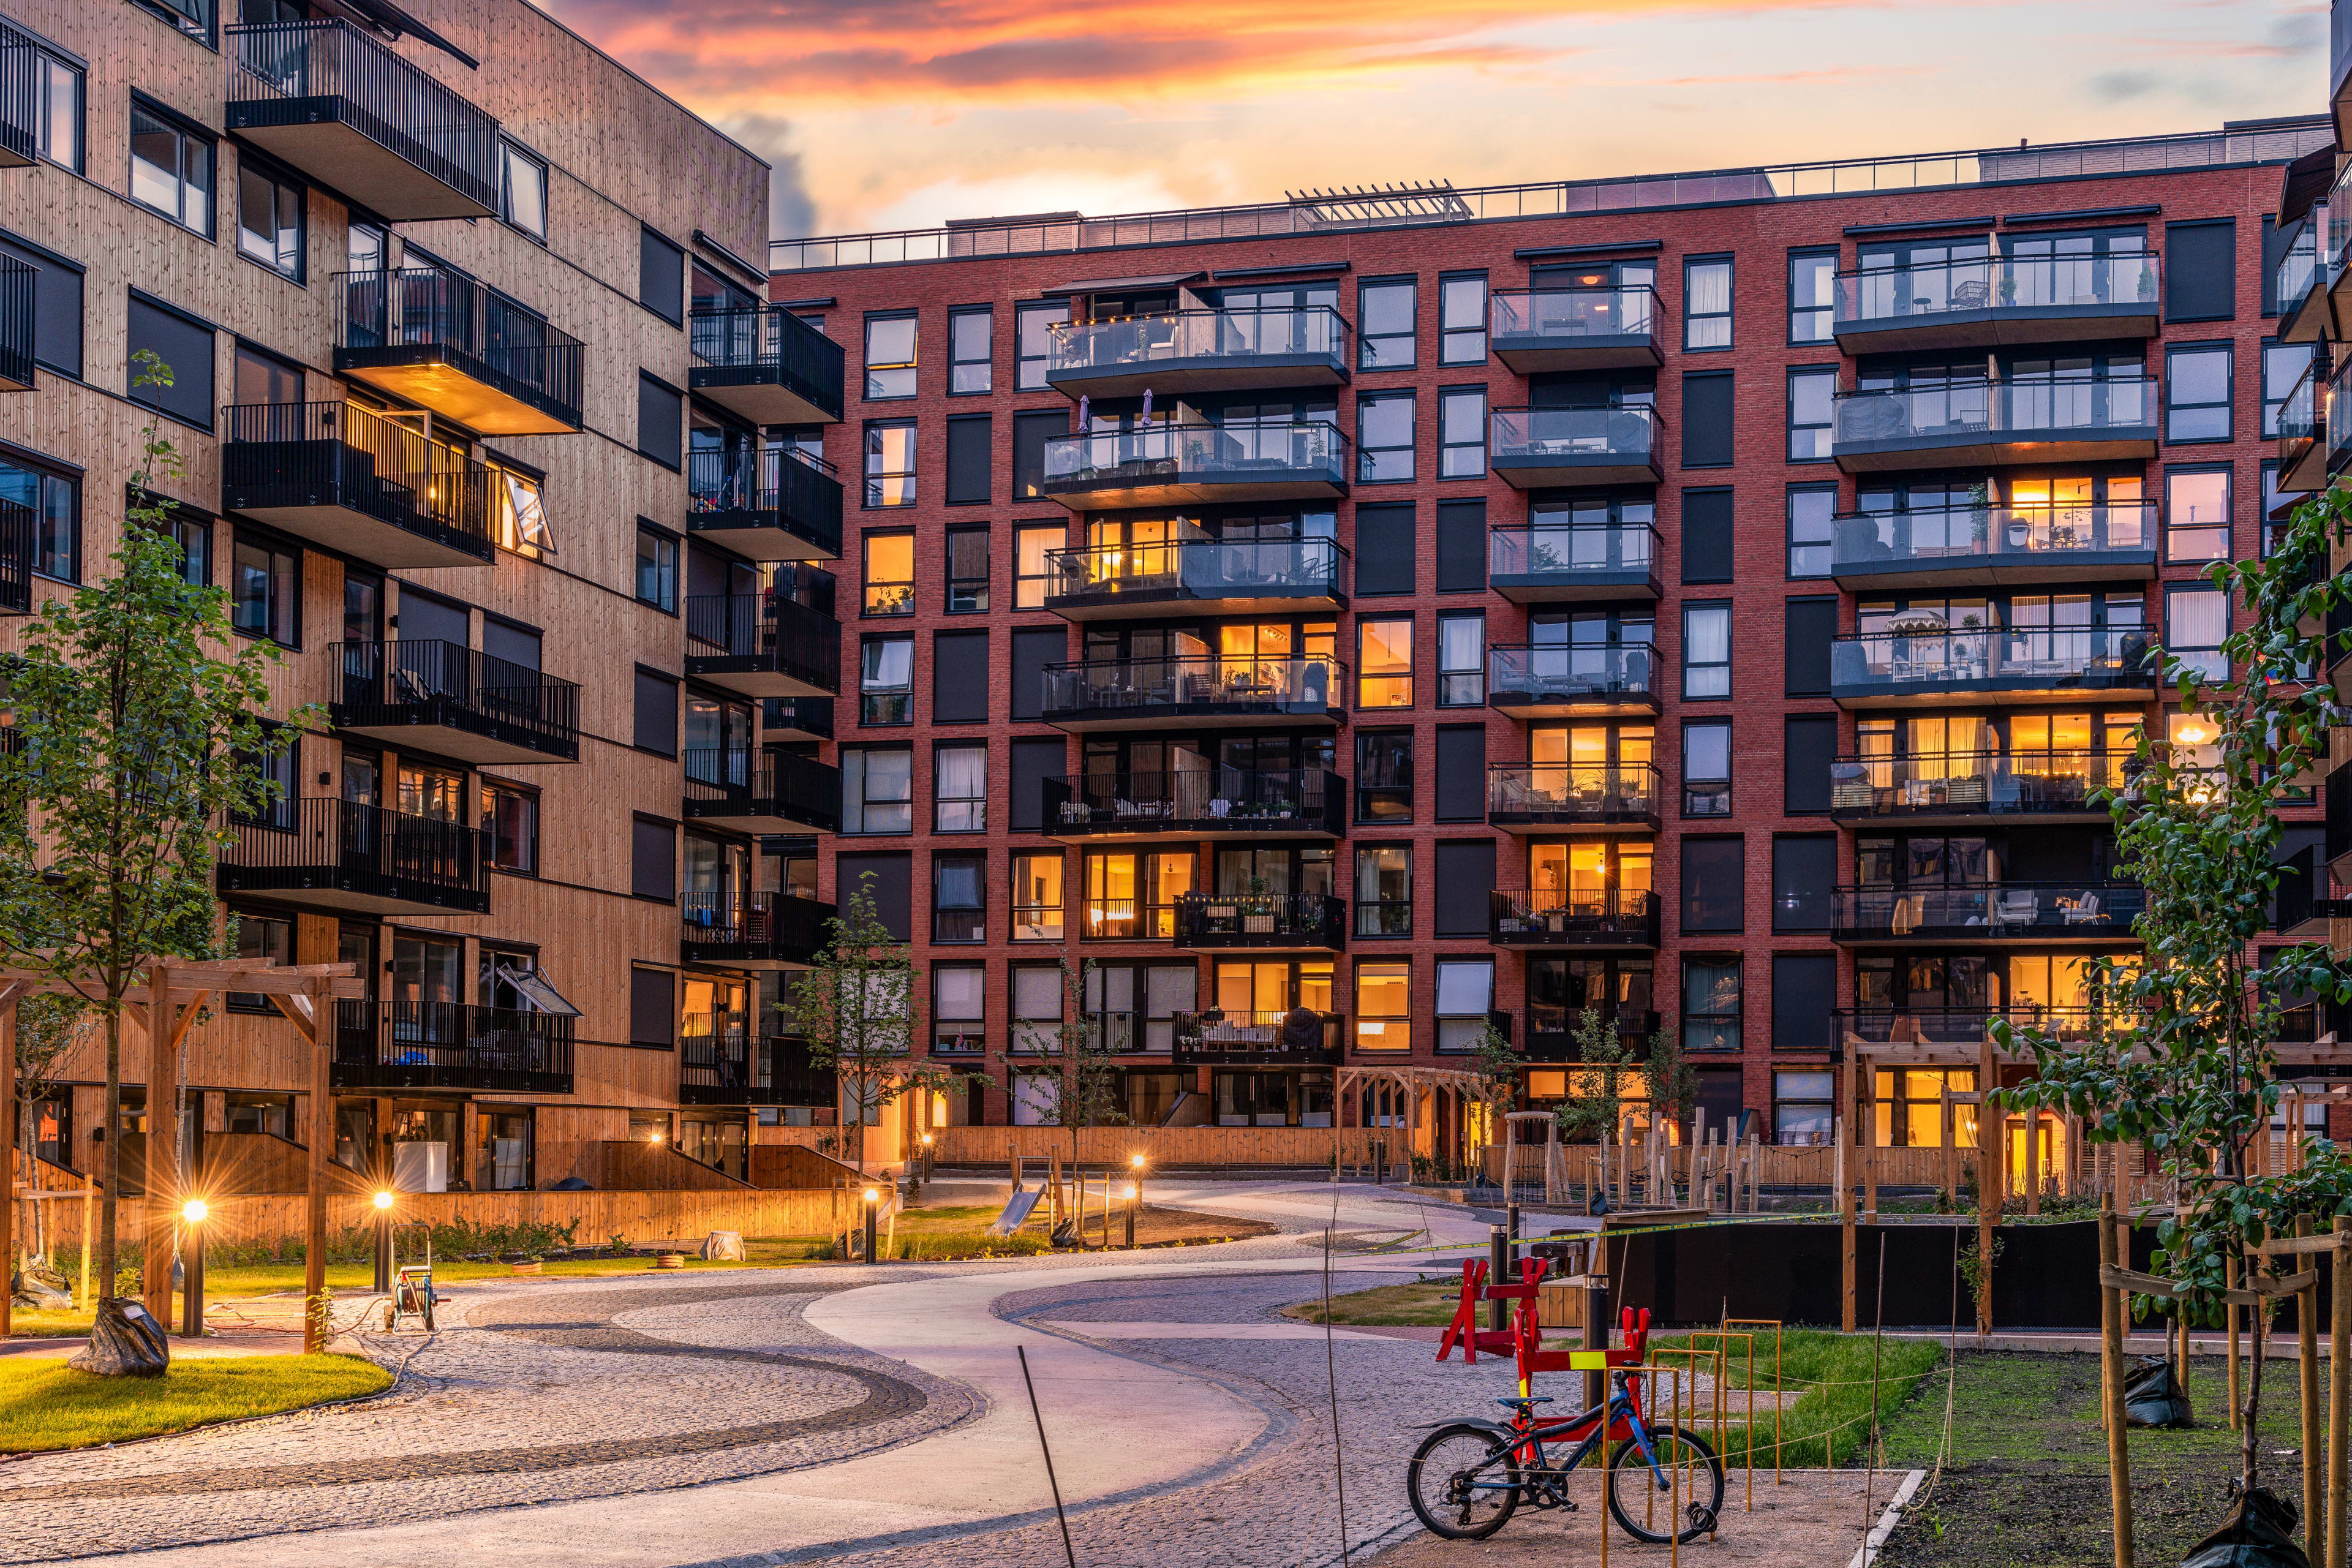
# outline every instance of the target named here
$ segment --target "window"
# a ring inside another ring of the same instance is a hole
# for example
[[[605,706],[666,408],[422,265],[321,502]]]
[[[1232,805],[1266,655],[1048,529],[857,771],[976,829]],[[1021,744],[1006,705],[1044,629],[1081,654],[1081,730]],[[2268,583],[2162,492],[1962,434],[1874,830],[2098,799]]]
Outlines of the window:
[[[1017,854],[1013,857],[1012,941],[1019,942],[1062,942],[1065,937],[1064,896],[1065,855],[1059,850],[1050,852]]]
[[[2167,351],[2166,439],[2168,443],[2231,439],[2231,433],[2232,345],[2222,343],[2175,348]]]
[[[1437,593],[1482,593],[1486,589],[1489,544],[1486,500],[1481,497],[1440,500],[1436,508],[1435,577]]]
[[[985,971],[981,964],[935,965],[932,970],[934,1033],[932,1049],[934,1054],[978,1055],[985,1049],[983,1030]]]
[[[1436,1049],[1441,1052],[1467,1052],[1475,1049],[1489,1021],[1493,994],[1494,967],[1492,959],[1439,959],[1436,967]]]
[[[914,536],[909,533],[866,533],[863,538],[865,588],[862,612],[867,616],[899,616],[914,614]]]
[[[992,387],[992,314],[988,308],[952,310],[949,318],[950,360],[950,395],[987,394]]]
[[[1741,1050],[1742,962],[1737,958],[1685,958],[1682,1047],[1690,1052],[1737,1054]]]
[[[1827,697],[1832,690],[1832,652],[1838,627],[1839,601],[1835,595],[1810,595],[1784,600],[1784,695],[1790,697]]]
[[[1416,284],[1410,280],[1364,283],[1360,289],[1359,321],[1360,367],[1368,370],[1411,369],[1415,363],[1414,321],[1416,307]]]
[[[209,522],[201,517],[174,507],[162,523],[161,531],[169,534],[181,550],[181,579],[191,585],[203,586],[211,582],[211,531]]]
[[[1732,467],[1734,462],[1734,381],[1730,372],[1687,373],[1684,375],[1681,447],[1683,467],[1686,468]]]
[[[1785,816],[1826,815],[1832,809],[1832,767],[1839,751],[1838,721],[1834,715],[1792,714],[1784,717],[1783,773]]]
[[[240,632],[267,638],[287,647],[299,647],[301,552],[239,531],[235,538],[230,584],[233,626]]]
[[[37,470],[6,458],[0,458],[0,499],[26,508],[33,513],[34,531],[32,569],[40,575],[66,582],[79,582],[79,482],[62,476]]]
[[[1486,277],[1483,274],[1443,276],[1440,280],[1441,331],[1441,363],[1448,365],[1482,364],[1486,359]]]
[[[1048,442],[1070,435],[1072,419],[1069,413],[1048,409],[1017,413],[1013,416],[1013,467],[1012,494],[1015,500],[1034,500],[1042,498],[1045,466],[1045,452]]]
[[[677,607],[678,540],[641,521],[637,530],[636,574],[635,596],[641,601],[675,615]]]
[[[492,488],[493,537],[497,546],[534,561],[556,552],[545,510],[541,480],[507,467],[490,465],[488,470]]]
[[[949,505],[984,504],[991,499],[992,467],[992,418],[987,414],[951,416],[947,422],[944,499]]]
[[[132,400],[207,432],[214,427],[215,334],[210,325],[133,291],[129,300],[126,392]],[[152,353],[160,363],[155,372],[169,371],[169,386],[147,379],[151,372],[137,360],[142,352]]]
[[[632,891],[635,897],[668,901],[676,898],[676,829],[671,824],[638,816],[633,819],[632,857]]]
[[[513,143],[502,140],[499,150],[499,217],[511,226],[543,243],[547,237],[548,202],[548,170],[544,162]]]
[[[1475,706],[1485,701],[1484,657],[1484,615],[1474,612],[1441,615],[1438,619],[1440,706]]]
[[[906,834],[911,832],[911,752],[906,748],[844,748],[840,753],[844,795],[843,834]]]
[[[1772,929],[1776,934],[1820,932],[1832,929],[1833,894],[1836,883],[1838,840],[1834,835],[1780,836],[1773,840],[1773,900]]]
[[[1744,841],[1738,837],[1685,837],[1681,842],[1682,905],[1681,928],[1685,934],[1737,933],[1744,930]]]
[[[1838,494],[1835,485],[1790,487],[1787,494],[1787,576],[1793,581],[1831,576],[1832,529]]]
[[[985,527],[951,530],[946,533],[947,608],[949,614],[985,613],[989,608],[990,533]]]
[[[1685,489],[1682,493],[1682,582],[1686,584],[1734,582],[1736,569],[1734,492],[1728,488]],[[1556,519],[1559,514],[1553,510],[1549,516]]]
[[[933,942],[977,942],[985,940],[984,855],[936,855],[933,859]]]
[[[214,234],[213,196],[215,148],[213,141],[144,100],[134,97],[131,106],[131,195],[135,202],[208,238]]]
[[[1359,690],[1357,706],[1360,709],[1410,708],[1412,704],[1412,621],[1409,618],[1359,619]]]
[[[1356,1046],[1362,1050],[1388,1053],[1405,1052],[1411,1048],[1410,991],[1411,968],[1406,962],[1359,963],[1356,973]]]
[[[650,228],[641,227],[639,302],[673,325],[683,324],[686,266],[684,249]]]
[[[2273,523],[2272,519],[2281,499],[2277,487],[2279,466],[2275,459],[2266,459],[2260,464],[2261,501],[2258,515],[2259,551],[2262,559],[2268,559],[2278,542],[2282,525]]]
[[[80,266],[57,254],[0,238],[0,255],[33,269],[33,353],[37,364],[77,379],[82,375],[85,275]]]
[[[1068,635],[1064,628],[1019,629],[1013,634],[1010,703],[1010,715],[1014,721],[1039,719],[1043,710],[1046,666],[1068,658]]]
[[[1408,390],[1361,394],[1358,395],[1360,479],[1364,482],[1408,480],[1414,477],[1414,392]]]
[[[1834,1133],[1836,1095],[1832,1071],[1775,1071],[1773,1073],[1773,1136],[1776,1145],[1822,1146],[1832,1142]]]
[[[1790,342],[1794,344],[1829,342],[1833,338],[1834,292],[1838,255],[1833,250],[1793,255],[1789,259]]]
[[[1833,403],[1839,374],[1836,367],[1796,367],[1788,373],[1788,460],[1794,462],[1830,459]]]
[[[1356,935],[1370,937],[1412,935],[1412,853],[1410,846],[1360,847],[1356,852]]]
[[[2228,560],[2231,541],[2231,469],[2168,470],[2166,475],[2166,559],[2176,563]]]
[[[917,318],[911,314],[866,318],[865,326],[866,399],[876,400],[914,397],[917,391]]]
[[[1405,823],[1412,818],[1412,734],[1408,731],[1357,733],[1357,820],[1368,823]]]
[[[2163,641],[2166,653],[2202,679],[2219,682],[2229,679],[2229,660],[2219,651],[2229,632],[2229,606],[2227,594],[2218,586],[2203,584],[2168,584],[2166,593],[2167,625]]]
[[[538,795],[499,784],[485,783],[480,791],[480,826],[488,838],[489,864],[498,869],[534,875],[538,868]]]
[[[931,721],[936,725],[985,722],[989,719],[992,691],[989,633],[982,629],[970,631],[938,631],[933,634],[932,679],[933,683]]]
[[[865,431],[865,506],[870,508],[913,506],[918,494],[915,469],[915,424],[912,420],[868,423]]]
[[[1684,611],[1683,638],[1684,644],[1683,695],[1686,700],[1728,698],[1731,694],[1730,648],[1731,606],[1725,603],[1685,605]]]
[[[1723,349],[1733,346],[1732,316],[1733,263],[1728,258],[1702,260],[1686,260],[1685,267],[1685,348],[1688,350]]]
[[[1048,552],[1064,547],[1067,538],[1066,526],[1057,523],[1039,526],[1022,526],[1016,529],[1016,584],[1015,609],[1044,608],[1049,577]]]
[[[2314,346],[2265,342],[2263,348],[2263,401],[2261,435],[2263,439],[2275,439],[2279,434],[2279,416],[2284,402],[2297,382],[2314,363]]]
[[[1731,813],[1731,723],[1727,721],[1687,721],[1683,727],[1684,816],[1687,817],[1728,816]]]
[[[642,370],[639,382],[637,451],[673,470],[682,468],[684,400],[679,391]]]
[[[860,723],[866,725],[900,725],[912,723],[912,637],[866,637],[862,646],[860,689]]]
[[[2234,320],[2236,300],[2234,220],[2207,221],[2167,224],[2165,234],[2164,277],[2167,321]]]
[[[1013,1051],[1036,1053],[1051,1049],[1063,1017],[1065,983],[1060,967],[1014,966],[1010,974]]]
[[[667,756],[676,756],[678,732],[678,687],[674,679],[640,668],[635,671],[635,700],[633,744],[638,749]]]
[[[935,833],[974,833],[986,831],[986,749],[984,745],[941,746],[935,752]]]
[[[1486,473],[1486,396],[1484,388],[1453,388],[1440,391],[1440,479],[1462,479],[1480,477]]]
[[[667,1048],[674,1045],[677,1016],[674,975],[668,971],[634,967],[630,973],[630,1044],[637,1046]]]
[[[1416,590],[1418,532],[1416,509],[1412,502],[1381,504],[1358,504],[1355,523],[1355,594],[1360,597],[1411,595]]]
[[[40,157],[79,174],[82,167],[84,77],[82,71],[47,55],[39,57],[37,68],[37,145]]]
[[[1016,310],[1016,391],[1045,390],[1050,356],[1052,326],[1068,321],[1070,314],[1066,302],[1055,300],[1019,305]]]
[[[299,405],[304,400],[304,373],[299,366],[239,340],[233,344],[232,402],[238,405]]]
[[[249,768],[257,789],[256,808],[252,813],[236,812],[237,820],[281,831],[294,830],[299,775],[299,731],[266,721],[263,727],[265,744],[260,752],[238,752],[236,761]]]
[[[299,283],[304,278],[305,190],[300,184],[268,171],[249,151],[240,154],[238,182],[238,248],[241,255]]]
[[[236,927],[236,957],[243,959],[269,959],[281,965],[291,964],[294,959],[293,923],[288,919],[233,910],[229,914]],[[266,994],[230,992],[226,999],[229,1011],[275,1014],[276,1008]]]

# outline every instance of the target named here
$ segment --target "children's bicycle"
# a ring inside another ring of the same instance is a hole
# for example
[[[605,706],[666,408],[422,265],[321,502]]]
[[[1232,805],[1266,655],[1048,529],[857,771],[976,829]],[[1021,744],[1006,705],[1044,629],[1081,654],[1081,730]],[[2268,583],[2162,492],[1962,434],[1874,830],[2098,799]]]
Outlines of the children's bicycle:
[[[1715,1529],[1726,1486],[1722,1464],[1706,1441],[1680,1425],[1653,1426],[1643,1414],[1636,1374],[1613,1372],[1614,1393],[1605,1405],[1566,1418],[1539,1418],[1532,1407],[1552,1402],[1548,1397],[1523,1395],[1497,1400],[1513,1412],[1507,1425],[1468,1419],[1440,1426],[1421,1444],[1408,1468],[1407,1489],[1415,1513],[1430,1532],[1447,1539],[1483,1539],[1499,1530],[1522,1502],[1540,1510],[1578,1508],[1568,1494],[1567,1477],[1612,1439],[1601,1481],[1609,1513],[1630,1536],[1642,1542],[1688,1542]],[[1544,1445],[1575,1443],[1563,1464],[1550,1464]],[[1673,1517],[1678,1498],[1683,1517]]]

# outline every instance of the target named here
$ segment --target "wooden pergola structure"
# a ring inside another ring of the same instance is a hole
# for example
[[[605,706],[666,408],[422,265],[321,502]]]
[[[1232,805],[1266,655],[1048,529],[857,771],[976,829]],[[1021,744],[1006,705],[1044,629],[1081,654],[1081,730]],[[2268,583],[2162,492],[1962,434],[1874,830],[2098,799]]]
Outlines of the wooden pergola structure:
[[[1410,1157],[1415,1134],[1424,1127],[1432,1131],[1432,1156],[1444,1154],[1435,1136],[1441,1128],[1461,1125],[1461,1114],[1469,1105],[1489,1103],[1489,1091],[1485,1079],[1470,1069],[1411,1064],[1378,1065],[1353,1063],[1337,1068],[1334,1083],[1334,1128],[1340,1126],[1339,1105],[1366,1089],[1392,1090],[1402,1109],[1405,1148]],[[1423,1115],[1423,1096],[1428,1097],[1428,1116]]]
[[[364,983],[352,964],[280,965],[268,959],[194,961],[157,958],[140,965],[147,979],[126,994],[123,1020],[144,1034],[149,1046],[143,1273],[144,1303],[160,1322],[171,1321],[173,1239],[177,1194],[166,1192],[159,1173],[179,1156],[184,1109],[179,1089],[180,1066],[186,1039],[199,1017],[226,992],[265,994],[298,1032],[311,1059],[311,1120],[309,1144],[305,1300],[315,1300],[323,1289],[327,1238],[327,1166],[332,1133],[330,1071],[333,1049],[330,1002],[364,996]],[[7,1150],[8,1201],[0,1202],[0,1270],[13,1270],[15,1238],[16,1033],[17,1003],[29,995],[52,994],[88,997],[88,993],[64,981],[24,968],[0,968],[0,1146]],[[306,1350],[323,1350],[322,1325],[306,1311]],[[10,1330],[10,1290],[0,1287],[0,1338]],[[110,1149],[121,1131],[109,1127]],[[86,1256],[95,1237],[84,1236]]]

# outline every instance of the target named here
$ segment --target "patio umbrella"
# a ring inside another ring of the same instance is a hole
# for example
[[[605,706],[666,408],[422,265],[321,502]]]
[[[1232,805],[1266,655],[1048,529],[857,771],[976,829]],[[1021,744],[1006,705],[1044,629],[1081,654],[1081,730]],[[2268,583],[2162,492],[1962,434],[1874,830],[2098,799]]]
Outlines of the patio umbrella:
[[[1901,635],[1939,635],[1949,631],[1949,623],[1943,615],[1933,610],[1924,608],[1906,611],[1891,619],[1886,627],[1890,632]]]
[[[1140,417],[1147,422],[1150,419],[1152,409],[1152,390],[1148,385],[1142,393]]]
[[[1082,394],[1078,405],[1077,417],[1080,432],[1086,433],[1089,432],[1090,397]]]

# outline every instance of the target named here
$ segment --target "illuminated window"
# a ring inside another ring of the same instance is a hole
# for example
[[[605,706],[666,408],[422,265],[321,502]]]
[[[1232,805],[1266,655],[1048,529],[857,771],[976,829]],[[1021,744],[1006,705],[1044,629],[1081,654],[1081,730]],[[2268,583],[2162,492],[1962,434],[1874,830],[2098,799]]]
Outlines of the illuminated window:
[[[1410,708],[1412,704],[1412,621],[1408,618],[1359,620],[1359,707],[1364,709]]]
[[[494,490],[495,542],[501,548],[533,560],[557,552],[546,516],[541,481],[509,469],[494,468],[489,470]]]
[[[1387,1053],[1402,1053],[1411,1048],[1410,988],[1411,970],[1408,962],[1359,963],[1356,973],[1356,1045],[1360,1049]]]

